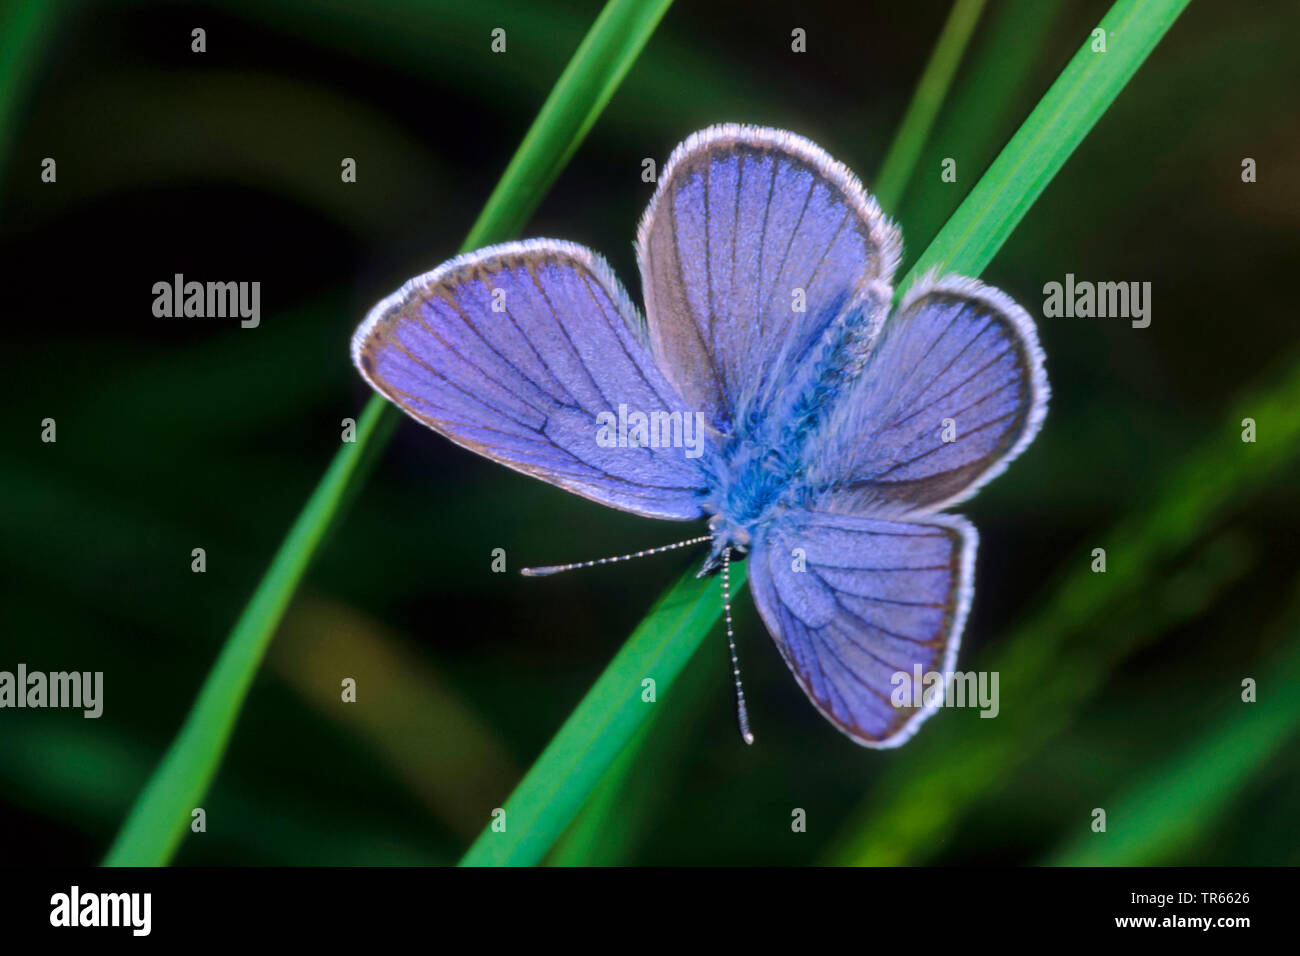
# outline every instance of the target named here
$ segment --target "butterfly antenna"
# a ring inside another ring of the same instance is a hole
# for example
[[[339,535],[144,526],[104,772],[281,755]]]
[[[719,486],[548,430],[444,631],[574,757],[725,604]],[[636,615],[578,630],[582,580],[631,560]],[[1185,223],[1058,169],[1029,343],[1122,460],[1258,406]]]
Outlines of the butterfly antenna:
[[[523,568],[520,573],[525,576],[546,576],[566,571],[625,561],[653,555],[712,540],[712,535],[704,535],[675,543],[624,555],[603,558],[571,564]]]
[[[746,744],[754,744],[754,737],[749,726],[748,716],[741,679],[732,623],[730,581],[729,571],[730,567],[730,547],[722,551],[722,585],[726,631],[731,659],[737,699],[738,720],[742,738]]]

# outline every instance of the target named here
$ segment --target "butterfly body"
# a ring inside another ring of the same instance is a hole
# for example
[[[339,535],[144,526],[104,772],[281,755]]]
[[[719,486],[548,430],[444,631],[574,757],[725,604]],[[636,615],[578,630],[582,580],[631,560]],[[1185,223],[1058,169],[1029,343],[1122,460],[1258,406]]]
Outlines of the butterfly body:
[[[374,308],[353,338],[353,358],[366,380],[410,415],[470,450],[609,506],[667,520],[709,519],[708,572],[746,556],[754,602],[782,657],[819,711],[855,742],[870,747],[898,746],[938,705],[893,697],[901,674],[952,671],[971,598],[977,533],[966,520],[942,511],[999,473],[1033,439],[1045,415],[1048,387],[1033,321],[1004,294],[969,278],[925,276],[890,310],[901,239],[853,174],[805,139],[777,130],[722,125],[691,136],[672,154],[638,230],[637,253],[647,307],[643,318],[601,257],[575,244],[546,240],[504,244],[453,260],[415,279]],[[691,448],[679,422],[704,425]]]
[[[742,556],[759,530],[792,508],[810,508],[825,489],[812,488],[807,481],[810,457],[815,457],[818,428],[844,388],[862,371],[875,325],[867,303],[859,302],[826,320],[823,340],[795,360],[796,377],[771,399],[773,410],[765,416],[751,415],[735,424],[727,423],[723,426],[731,435],[720,452],[724,464],[717,472],[719,484],[714,502],[706,506],[706,512],[719,515],[714,555],[729,546]],[[750,408],[760,403],[758,395],[747,399]],[[886,303],[877,300],[869,304],[882,309]]]
[[[774,511],[789,505],[797,494],[797,463],[775,451],[768,451],[757,445],[741,443],[732,456],[725,458],[717,494],[716,513],[724,519],[720,527],[737,529],[752,534],[755,527],[771,519]],[[706,511],[714,510],[706,504]]]

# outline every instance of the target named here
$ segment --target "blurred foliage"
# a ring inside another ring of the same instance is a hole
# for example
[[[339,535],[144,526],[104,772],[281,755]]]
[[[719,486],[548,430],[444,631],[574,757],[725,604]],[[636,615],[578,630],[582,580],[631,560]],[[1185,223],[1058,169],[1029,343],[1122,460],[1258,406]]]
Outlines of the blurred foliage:
[[[984,0],[955,0],[918,82],[910,104],[900,123],[872,186],[872,194],[886,214],[896,215],[900,201],[915,173],[920,156],[930,137],[935,120],[949,94],[952,82],[984,7]]]
[[[650,724],[653,711],[672,708],[679,692],[674,683],[720,615],[722,579],[714,576],[701,577],[689,572],[654,605],[503,805],[510,825],[499,831],[489,823],[463,858],[462,865],[534,865],[542,860],[616,762],[635,756],[636,735]],[[740,563],[730,570],[730,583],[737,591],[745,586],[747,567]],[[615,779],[623,768],[614,768]]]
[[[1023,216],[1186,6],[1187,0],[1117,0],[1101,22],[1101,33],[1126,36],[1124,51],[1102,58],[1086,41],[913,268],[898,281],[895,298],[901,298],[920,273],[939,268],[977,277],[1011,234]],[[686,621],[663,610],[697,600],[701,587],[689,571],[641,624],[506,804],[513,818],[523,809],[527,823],[525,836],[496,834],[496,820],[476,842],[465,859],[477,862],[533,863],[540,857],[539,844],[553,840],[586,800],[586,787],[615,792],[621,785],[618,780],[600,780],[602,774],[620,778],[635,759],[647,715],[632,692],[642,674],[658,674],[635,649],[639,642],[662,647],[657,656],[672,660],[694,652],[717,622],[719,607]],[[884,163],[894,198],[905,188],[928,133],[930,119],[944,98],[963,44],[974,24],[974,7],[963,1],[954,6]],[[749,744],[754,740],[742,721],[742,735]],[[530,854],[515,850],[526,843],[534,848]]]
[[[1186,462],[1171,470],[1126,520],[1096,538],[1104,551],[1105,573],[1094,573],[1091,550],[1063,579],[1044,608],[1033,614],[977,663],[977,669],[1000,672],[1001,687],[1011,705],[992,728],[974,739],[955,722],[907,750],[907,754],[864,801],[865,824],[836,851],[848,862],[903,863],[932,850],[968,801],[984,797],[1006,770],[1048,739],[1097,688],[1116,663],[1191,613],[1202,613],[1225,573],[1246,563],[1248,544],[1231,538],[1207,548],[1210,566],[1181,569],[1177,564],[1238,495],[1249,495],[1279,478],[1300,442],[1300,356],[1296,356],[1289,377],[1243,399],[1225,423]],[[1241,445],[1241,424],[1249,414],[1266,423],[1265,434],[1231,472],[1221,467],[1224,446]],[[1285,673],[1270,673],[1272,687],[1285,682]],[[1095,626],[1099,619],[1113,622],[1099,635]]]
[[[105,671],[106,711],[98,721],[61,711],[0,712],[0,861],[96,862],[168,743],[269,558],[367,396],[346,357],[350,333],[372,302],[454,252],[600,3],[192,3],[11,4],[42,17],[40,55],[3,73],[3,95],[21,98],[0,180],[0,239],[11,315],[0,467],[0,580],[5,606],[0,666]],[[1296,361],[1297,337],[1285,289],[1300,251],[1300,133],[1292,119],[1300,9],[1280,1],[1192,5],[1021,223],[984,277],[1037,312],[1043,284],[1065,277],[1153,282],[1152,327],[1095,319],[1040,320],[1055,395],[1044,432],[1023,458],[963,509],[981,530],[977,593],[959,666],[994,661],[1011,640],[1030,651],[1058,583],[1087,572],[1090,549],[1157,510],[1172,552],[1113,558],[1107,578],[1137,575],[1123,603],[1073,611],[1068,655],[1042,654],[1053,679],[1034,691],[1054,720],[984,781],[915,858],[938,863],[1025,863],[1062,859],[1097,805],[1121,811],[1160,799],[1162,827],[1188,819],[1151,859],[1167,863],[1300,863],[1293,818],[1300,792],[1300,743],[1237,703],[1243,676],[1259,677],[1261,702],[1285,700],[1274,665],[1298,639],[1283,626],[1297,563],[1293,441],[1255,472],[1230,420],[1245,395],[1265,403]],[[321,551],[235,731],[228,758],[207,799],[209,831],[184,843],[180,863],[441,863],[459,858],[474,827],[502,802],[665,586],[695,562],[681,554],[539,581],[490,573],[490,549],[506,547],[511,567],[624,552],[669,540],[682,529],[611,512],[489,464],[407,423]],[[951,5],[947,4],[676,4],[526,230],[600,248],[637,295],[631,236],[650,190],[639,170],[697,127],[725,120],[785,125],[818,142],[872,182]],[[800,863],[841,858],[864,822],[862,802],[931,757],[1021,748],[1010,687],[996,721],[958,710],[938,715],[898,753],[864,752],[826,725],[794,684],[744,597],[736,620],[757,745],[739,744],[722,633],[681,674],[690,700],[662,710],[620,788],[587,806],[552,855],[555,862]],[[1104,13],[1106,2],[989,1],[899,212],[909,250],[922,250]],[[261,327],[152,318],[150,287],[174,274],[263,281]],[[349,645],[358,652],[359,716],[331,703]],[[1190,797],[1210,778],[1225,781],[1207,818]],[[1224,736],[1253,735],[1246,759],[1225,752]],[[1172,480],[1210,442],[1200,478]],[[358,183],[337,182],[341,157],[358,158]],[[957,158],[959,184],[940,183],[938,159]],[[488,31],[507,28],[509,53],[490,55]],[[208,54],[190,54],[190,29],[208,30]],[[38,181],[44,156],[58,158],[58,184]],[[190,548],[207,548],[208,573],[190,573]],[[58,444],[38,441],[44,417],[58,419]],[[790,52],[792,27],[808,30],[809,53]],[[808,810],[808,833],[790,832],[791,808]],[[1240,182],[1245,156],[1258,160],[1259,182]],[[1217,495],[1212,510],[1198,506],[1202,480]]]
[[[113,866],[164,865],[172,861],[196,803],[202,802],[218,770],[251,683],[309,565],[346,503],[358,494],[376,458],[391,437],[399,416],[382,397],[373,394],[356,420],[342,419],[341,445],[274,556],[227,639],[176,738],[133,806],[104,863]],[[609,0],[564,69],[460,248],[461,253],[514,237],[585,136],[653,32],[672,0]],[[342,160],[342,183],[355,183],[355,158]],[[491,31],[493,54],[506,53],[504,29]],[[202,53],[201,33],[196,29],[193,51]]]
[[[1153,865],[1184,859],[1186,848],[1205,841],[1220,817],[1255,776],[1267,770],[1270,761],[1300,727],[1300,637],[1296,632],[1297,607],[1293,604],[1281,622],[1284,633],[1276,635],[1279,650],[1259,665],[1258,675],[1270,690],[1267,695],[1244,706],[1247,680],[1258,684],[1258,678],[1243,679],[1241,697],[1228,696],[1202,720],[1205,728],[1171,758],[1165,760],[1127,793],[1122,794],[1108,815],[1105,838],[1085,829],[1047,861],[1059,865]]]

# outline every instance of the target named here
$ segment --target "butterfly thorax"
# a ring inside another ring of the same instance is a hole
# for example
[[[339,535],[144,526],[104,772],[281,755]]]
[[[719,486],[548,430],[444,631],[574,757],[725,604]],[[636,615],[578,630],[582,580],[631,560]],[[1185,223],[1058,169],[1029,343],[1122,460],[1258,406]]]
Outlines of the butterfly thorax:
[[[809,488],[804,480],[807,449],[844,389],[861,373],[891,293],[886,283],[872,282],[847,301],[836,301],[819,337],[792,351],[796,359],[790,379],[777,390],[760,384],[737,417],[735,430],[722,451],[725,463],[715,512],[750,539],[770,520],[791,507],[808,507]]]
[[[867,345],[875,328],[872,316],[887,302],[887,291],[875,289],[846,308],[839,306],[839,317],[828,324],[819,342],[803,351],[794,380],[778,393],[768,397],[764,415],[741,414],[735,431],[721,452],[727,466],[721,469],[718,495],[709,510],[721,518],[714,540],[724,539],[716,551],[728,546],[745,551],[750,541],[767,522],[790,507],[806,507],[807,489],[803,480],[806,444],[811,440],[838,392],[860,372]]]
[[[720,469],[719,484],[715,495],[706,505],[706,511],[711,514],[710,530],[714,537],[713,549],[705,569],[713,567],[724,549],[731,548],[734,557],[744,556],[768,523],[794,503],[797,495],[800,460],[798,455],[789,456],[777,447],[756,441],[733,439],[724,451],[727,467]]]

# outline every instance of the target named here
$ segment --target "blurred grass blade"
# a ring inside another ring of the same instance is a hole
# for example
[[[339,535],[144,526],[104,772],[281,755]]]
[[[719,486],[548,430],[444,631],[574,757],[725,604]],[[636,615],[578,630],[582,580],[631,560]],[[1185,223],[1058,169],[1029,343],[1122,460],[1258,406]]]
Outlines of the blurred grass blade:
[[[899,293],[917,276],[932,268],[975,276],[982,272],[1053,177],[1100,118],[1186,6],[1190,0],[1117,0],[1099,25],[1107,36],[1107,52],[1094,54],[1089,37],[910,272]]]
[[[718,577],[698,578],[691,572],[661,597],[530,769],[505,804],[505,830],[497,833],[489,823],[461,861],[464,866],[537,864],[565,830],[604,775],[656,707],[667,706],[673,682],[719,616],[721,608],[720,582]],[[643,702],[641,681],[649,677],[656,682],[657,703]],[[746,565],[732,564],[733,591],[744,587]]]
[[[545,858],[545,865],[559,867],[620,865],[634,847],[652,812],[648,793],[632,793],[631,784],[642,759],[656,741],[662,741],[663,708],[657,705],[606,771]],[[676,681],[679,691],[691,667],[689,661]],[[674,704],[681,699],[674,696]]]
[[[923,251],[968,193],[966,183],[975,183],[1035,104],[1032,94],[1034,70],[1050,54],[1053,26],[1069,7],[1035,0],[1007,0],[996,5],[963,74],[958,75],[916,168],[930,170],[932,188],[917,190],[905,186],[894,214],[907,241],[903,262],[909,267],[916,254]],[[937,177],[942,159],[951,157],[957,161],[957,183],[941,183]]]
[[[1028,209],[1169,28],[1190,0],[1117,0],[1100,25],[1111,39],[1108,54],[1093,54],[1087,41],[908,275],[903,287],[933,265],[977,276],[1009,236]],[[627,669],[638,657],[624,657],[632,645],[651,641],[666,656],[677,658],[694,653],[721,610],[715,604],[687,620],[675,621],[666,635],[657,620],[664,608],[689,603],[699,586],[689,572],[643,622],[520,784],[506,805],[510,829],[523,825],[538,828],[533,832],[483,833],[462,862],[467,864],[536,863],[557,839],[601,777],[640,726],[641,718],[629,719],[625,702],[619,719],[612,724],[594,704],[595,698],[619,706],[618,688],[628,688],[643,675]]]
[[[16,134],[20,101],[53,22],[62,5],[52,0],[14,0],[0,9],[0,181],[3,181],[10,149]],[[37,170],[33,167],[30,175],[37,176]]]
[[[384,399],[372,397],[359,418],[355,443],[343,445],[304,507],[225,644],[177,738],[137,800],[106,859],[104,865],[157,865],[167,863],[180,843],[192,808],[198,806],[217,770],[244,699],[275,630],[314,553],[348,496],[355,493],[365,463],[371,462],[394,420]],[[672,0],[609,0],[556,84],[461,249],[467,250],[512,237],[527,219],[598,116],[668,8]]]
[[[984,0],[956,0],[951,10],[903,119],[887,152],[873,191],[882,208],[888,213],[896,216],[898,208],[984,5]]]
[[[1097,635],[1097,621],[1114,621],[1141,610],[1172,559],[1184,551],[1227,510],[1256,494],[1294,460],[1300,444],[1300,356],[1296,356],[1282,381],[1249,394],[1225,417],[1222,430],[1215,431],[1143,504],[1095,540],[1104,542],[1111,566],[1108,574],[1092,574],[1084,555],[1047,602],[999,646],[996,656],[975,668],[1001,671],[1002,698],[1022,700],[1018,718],[1006,712],[974,736],[952,720],[927,728],[927,734],[911,744],[866,797],[842,839],[836,841],[835,862],[868,865],[913,864],[939,845],[963,813],[1044,740],[1037,732],[1061,726],[1090,684],[1078,670],[1100,659],[1095,653],[1071,653],[1070,637],[1085,635],[1089,648],[1096,650],[1100,641],[1115,644],[1108,634]],[[1262,424],[1255,444],[1241,443],[1239,423],[1247,416]],[[1124,654],[1138,646],[1126,638],[1117,646]],[[1223,467],[1227,448],[1234,448],[1232,468]]]
[[[1186,858],[1187,851],[1214,823],[1248,781],[1300,730],[1300,633],[1293,613],[1288,617],[1288,640],[1272,659],[1242,671],[1257,675],[1259,699],[1249,704],[1229,693],[1230,706],[1217,709],[1206,723],[1210,730],[1128,793],[1107,802],[1107,832],[1093,834],[1085,821],[1080,834],[1046,861],[1049,865],[1086,866],[1152,866]]]
[[[1054,602],[1011,635],[995,653],[980,656],[965,670],[999,674],[1001,711],[995,720],[981,720],[975,712],[953,712],[911,745],[876,781],[843,831],[828,842],[830,864],[876,866],[916,865],[940,850],[965,812],[994,794],[1019,764],[1037,752],[1064,729],[1123,660],[1201,614],[1248,572],[1254,556],[1241,539],[1229,536],[1197,552],[1186,566],[1136,593],[1114,593],[1111,601],[1096,608],[1092,620],[1114,621],[1113,625],[1089,631],[1055,622],[1052,611],[1076,618],[1081,608]],[[1070,644],[1061,643],[1067,634],[1077,639]]]
[[[471,250],[518,233],[587,134],[671,4],[671,0],[610,0],[558,81],[466,239],[464,249]]]
[[[683,770],[682,759],[704,711],[719,702],[716,694],[722,662],[722,643],[719,639],[716,657],[706,654],[693,656],[675,680],[671,696],[658,702],[649,718],[617,758],[546,859],[548,866],[601,866],[624,865],[650,835],[657,815]],[[710,631],[719,638],[722,631]]]
[[[358,421],[355,445],[343,445],[307,503],[223,647],[176,739],[135,803],[104,863],[108,866],[161,865],[168,863],[181,839],[192,808],[199,806],[220,762],[242,704],[271,638],[315,549],[326,532],[352,478],[363,462],[362,451],[374,438],[385,412],[384,404],[371,399]]]
[[[264,668],[292,688],[326,722],[336,725],[343,734],[363,741],[369,752],[457,837],[456,847],[478,835],[483,807],[519,778],[520,768],[514,765],[507,747],[443,675],[413,649],[412,643],[351,606],[316,595],[303,594],[293,605],[279,629]],[[363,708],[340,708],[337,675],[347,673],[360,687],[383,687],[383,695]]]

